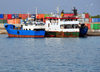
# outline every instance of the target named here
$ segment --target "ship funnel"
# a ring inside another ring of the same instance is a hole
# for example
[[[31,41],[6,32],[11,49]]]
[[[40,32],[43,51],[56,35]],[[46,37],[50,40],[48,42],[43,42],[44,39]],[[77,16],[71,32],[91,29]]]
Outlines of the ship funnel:
[[[76,15],[77,17],[77,9],[74,7],[73,12],[75,17]]]

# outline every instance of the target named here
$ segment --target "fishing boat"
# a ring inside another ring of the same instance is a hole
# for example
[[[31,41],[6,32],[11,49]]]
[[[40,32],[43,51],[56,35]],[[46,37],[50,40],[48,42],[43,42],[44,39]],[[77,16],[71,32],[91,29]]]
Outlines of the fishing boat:
[[[11,24],[6,24],[8,23],[4,24],[4,26],[8,33],[8,37],[16,37],[20,38],[24,37],[22,38],[26,37],[24,38],[35,37],[44,37],[45,36],[45,32],[44,25],[46,25],[42,22],[38,21],[31,21],[33,22],[28,21],[30,22],[23,24],[25,25],[21,25],[21,27],[16,27],[15,25]]]
[[[88,28],[83,24],[80,24],[79,21],[76,20],[79,18],[73,17],[64,18],[54,17],[46,17],[46,29],[45,27],[46,32],[45,36],[48,37],[82,37],[86,36]]]

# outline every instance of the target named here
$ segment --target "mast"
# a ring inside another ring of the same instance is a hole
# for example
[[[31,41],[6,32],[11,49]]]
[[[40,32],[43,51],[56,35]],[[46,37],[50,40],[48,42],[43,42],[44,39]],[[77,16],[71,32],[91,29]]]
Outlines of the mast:
[[[37,7],[36,9],[36,16],[37,14]]]
[[[36,9],[36,22],[37,20],[37,7]]]
[[[29,18],[29,11],[28,13],[28,20]]]
[[[16,25],[16,20],[17,14],[15,14],[15,23]]]
[[[56,10],[57,12],[57,17],[59,17],[59,5]]]

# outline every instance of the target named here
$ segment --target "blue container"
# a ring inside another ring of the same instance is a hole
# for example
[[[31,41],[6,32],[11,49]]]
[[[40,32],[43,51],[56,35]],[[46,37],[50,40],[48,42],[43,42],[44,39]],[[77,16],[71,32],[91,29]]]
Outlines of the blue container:
[[[100,22],[100,18],[98,18],[98,22]]]
[[[19,18],[19,14],[17,14],[16,13],[15,18]]]
[[[92,22],[100,22],[100,18],[92,18]]]
[[[0,14],[0,18],[4,18],[4,14]]]
[[[15,18],[15,14],[12,14],[12,18]]]
[[[20,21],[21,25],[23,21],[21,18]]]
[[[36,14],[31,14],[31,18],[36,18]]]

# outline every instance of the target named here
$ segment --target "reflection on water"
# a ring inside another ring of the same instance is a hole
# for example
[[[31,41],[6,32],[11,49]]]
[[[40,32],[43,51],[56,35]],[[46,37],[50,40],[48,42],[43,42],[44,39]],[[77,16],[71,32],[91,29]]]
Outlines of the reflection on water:
[[[100,72],[100,37],[96,37],[78,38],[8,38],[7,35],[0,35],[0,72]]]

